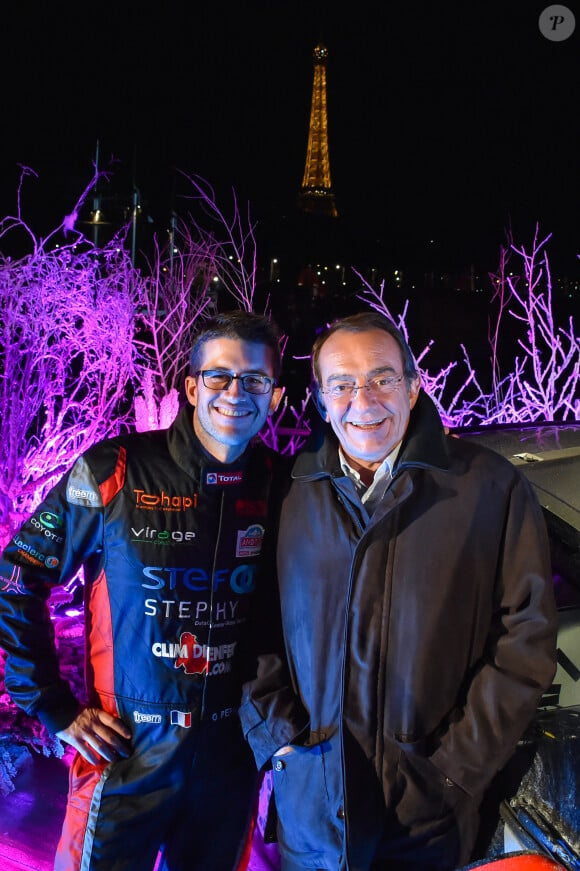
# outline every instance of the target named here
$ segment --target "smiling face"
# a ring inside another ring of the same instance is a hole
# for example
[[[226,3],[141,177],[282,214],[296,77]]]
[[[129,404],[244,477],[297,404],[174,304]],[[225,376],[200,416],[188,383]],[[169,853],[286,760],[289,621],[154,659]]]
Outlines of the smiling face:
[[[268,415],[276,409],[282,394],[281,388],[275,386],[267,393],[262,395],[245,392],[240,379],[234,379],[228,388],[216,391],[204,386],[202,376],[187,376],[185,383],[186,394],[189,402],[194,406],[193,421],[195,432],[206,451],[221,462],[232,462],[242,454],[250,441],[262,428]],[[231,374],[242,375],[251,373],[274,377],[273,353],[266,345],[229,338],[218,338],[206,341],[202,346],[199,370],[220,370]]]
[[[385,394],[375,389],[367,389],[364,385],[373,380],[403,375],[403,360],[401,351],[395,339],[388,333],[379,328],[356,332],[338,329],[322,345],[318,359],[325,416],[338,438],[345,456],[353,468],[375,471],[381,463],[402,440],[407,428],[411,410],[415,405],[420,387],[420,378],[413,379],[409,385],[403,377],[397,388]],[[348,395],[335,396],[324,391],[336,385],[353,383],[360,388]]]

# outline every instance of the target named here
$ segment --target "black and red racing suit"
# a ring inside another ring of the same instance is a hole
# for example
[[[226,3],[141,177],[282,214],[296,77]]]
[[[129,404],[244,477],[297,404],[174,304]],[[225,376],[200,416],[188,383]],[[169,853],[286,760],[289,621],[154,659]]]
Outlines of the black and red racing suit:
[[[84,566],[87,701],[121,718],[133,731],[129,759],[92,766],[78,753],[72,767],[67,811],[55,869],[153,869],[158,848],[163,846],[165,868],[222,870],[232,868],[249,818],[256,781],[255,766],[241,732],[237,715],[242,681],[252,674],[251,606],[260,572],[269,581],[262,554],[274,473],[281,458],[260,444],[250,447],[239,460],[227,466],[211,459],[203,450],[192,429],[192,407],[187,406],[168,430],[119,436],[90,448],[77,462],[12,539],[0,561],[0,643],[7,653],[5,685],[14,702],[55,732],[68,727],[79,711],[79,701],[61,676],[48,603],[52,588],[67,582]]]

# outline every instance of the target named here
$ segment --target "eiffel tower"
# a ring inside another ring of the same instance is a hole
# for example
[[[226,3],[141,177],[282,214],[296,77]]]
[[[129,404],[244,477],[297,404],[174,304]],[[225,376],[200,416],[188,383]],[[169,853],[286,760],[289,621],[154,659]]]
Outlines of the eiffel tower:
[[[309,132],[305,169],[301,188],[298,198],[298,206],[302,211],[336,217],[338,214],[331,185],[328,144],[326,95],[326,61],[329,53],[324,45],[318,44],[314,50],[314,73]]]

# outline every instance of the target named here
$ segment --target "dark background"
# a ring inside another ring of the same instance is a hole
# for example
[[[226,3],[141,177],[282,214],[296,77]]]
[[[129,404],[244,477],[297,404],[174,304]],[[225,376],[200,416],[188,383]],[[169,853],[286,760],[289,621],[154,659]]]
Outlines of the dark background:
[[[328,47],[327,86],[330,159],[333,186],[340,215],[351,220],[394,260],[401,256],[420,257],[431,246],[449,266],[493,269],[508,226],[518,242],[530,242],[537,221],[542,235],[552,232],[551,251],[558,272],[576,276],[580,236],[578,160],[578,121],[580,12],[576,0],[566,3],[576,16],[576,32],[564,42],[547,41],[538,28],[539,13],[551,3],[514,0],[461,3],[354,3],[345,10],[333,3],[270,2],[201,4],[192,0],[158,5],[132,2],[71,3],[58,1],[42,6],[25,1],[2,10],[2,171],[0,213],[14,213],[20,164],[33,168],[39,177],[26,179],[22,199],[24,214],[40,233],[57,225],[89,181],[98,139],[101,169],[116,161],[112,183],[120,193],[136,184],[149,214],[160,227],[183,194],[183,182],[177,170],[205,177],[225,202],[233,190],[262,222],[294,208],[305,162],[313,74],[312,51],[319,40]]]

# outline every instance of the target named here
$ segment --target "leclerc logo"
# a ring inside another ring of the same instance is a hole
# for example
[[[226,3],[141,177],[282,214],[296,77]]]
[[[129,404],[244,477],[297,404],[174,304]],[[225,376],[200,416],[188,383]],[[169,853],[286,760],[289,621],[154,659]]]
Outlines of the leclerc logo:
[[[216,472],[208,472],[206,475],[206,484],[209,485],[219,486],[236,485],[242,483],[243,477],[243,471],[237,471],[235,472],[226,473]]]

